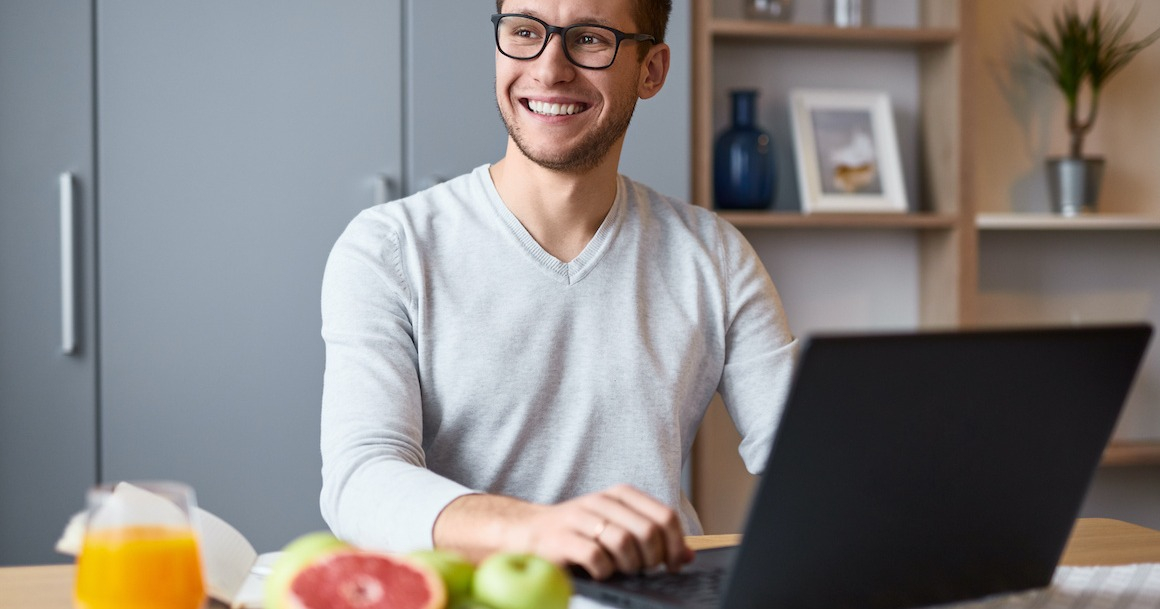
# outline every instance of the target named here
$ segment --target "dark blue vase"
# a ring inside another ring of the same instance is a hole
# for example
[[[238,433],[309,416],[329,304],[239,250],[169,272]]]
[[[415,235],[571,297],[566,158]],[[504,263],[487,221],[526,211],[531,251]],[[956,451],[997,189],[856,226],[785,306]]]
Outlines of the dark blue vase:
[[[714,192],[717,209],[768,209],[772,204],[776,181],[776,171],[772,141],[769,135],[758,127],[755,120],[757,91],[753,90],[732,91],[732,126],[718,136],[715,147],[714,160]]]

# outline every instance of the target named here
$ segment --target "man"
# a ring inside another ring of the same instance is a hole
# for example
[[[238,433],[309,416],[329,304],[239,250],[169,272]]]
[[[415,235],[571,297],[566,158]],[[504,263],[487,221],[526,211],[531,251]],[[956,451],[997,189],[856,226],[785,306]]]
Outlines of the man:
[[[673,571],[692,558],[682,535],[702,532],[695,513],[680,490],[680,473],[712,395],[719,390],[743,438],[740,451],[751,472],[762,469],[796,352],[774,287],[756,255],[738,231],[708,211],[670,199],[617,174],[621,146],[636,102],[662,90],[671,55],[663,40],[671,0],[499,0],[496,27],[496,101],[510,137],[502,160],[413,196],[365,211],[349,225],[331,253],[323,285],[323,333],[327,350],[322,426],[323,515],[337,535],[360,544],[397,550],[432,546],[457,550],[476,559],[496,550],[531,551],[563,564],[577,564],[597,578],[664,565]]]

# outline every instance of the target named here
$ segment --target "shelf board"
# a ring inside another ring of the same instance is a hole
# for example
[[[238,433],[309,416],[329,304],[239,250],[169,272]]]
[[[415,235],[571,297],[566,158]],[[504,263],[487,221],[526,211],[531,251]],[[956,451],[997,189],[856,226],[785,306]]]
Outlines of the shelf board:
[[[1137,215],[1115,214],[1089,214],[1072,217],[1043,213],[984,213],[977,216],[976,223],[979,230],[1160,230],[1160,217]]]
[[[708,31],[717,40],[752,40],[860,44],[896,46],[946,45],[958,40],[958,30],[954,28],[878,28],[874,27],[844,28],[827,25],[802,24],[738,19],[714,19],[709,23]]]
[[[1101,465],[1114,467],[1123,466],[1160,465],[1160,440],[1153,440],[1149,441],[1114,441],[1105,449]]]
[[[825,213],[805,214],[793,212],[745,211],[733,211],[717,210],[719,216],[740,228],[847,228],[870,229],[949,229],[955,227],[956,217],[951,214],[909,213]]]

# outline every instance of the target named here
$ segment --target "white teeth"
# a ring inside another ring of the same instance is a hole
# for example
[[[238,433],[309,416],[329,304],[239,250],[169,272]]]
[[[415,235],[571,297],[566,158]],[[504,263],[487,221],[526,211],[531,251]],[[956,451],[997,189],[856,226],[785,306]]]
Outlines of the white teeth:
[[[568,104],[550,103],[534,100],[528,100],[528,106],[535,113],[549,116],[570,115],[578,113],[582,108],[582,104]]]

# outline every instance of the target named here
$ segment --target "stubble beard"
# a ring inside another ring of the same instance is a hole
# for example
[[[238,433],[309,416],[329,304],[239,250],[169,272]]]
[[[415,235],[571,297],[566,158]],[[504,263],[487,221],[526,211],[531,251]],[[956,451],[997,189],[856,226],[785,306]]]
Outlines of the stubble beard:
[[[517,123],[514,116],[509,116],[497,102],[497,107],[510,138],[525,157],[540,166],[553,171],[568,173],[582,173],[594,169],[606,158],[613,145],[625,135],[630,124],[634,111],[637,99],[634,92],[631,96],[625,95],[626,102],[621,105],[622,110],[615,112],[607,123],[584,136],[579,143],[570,149],[563,150],[553,149],[540,152],[533,149]]]

